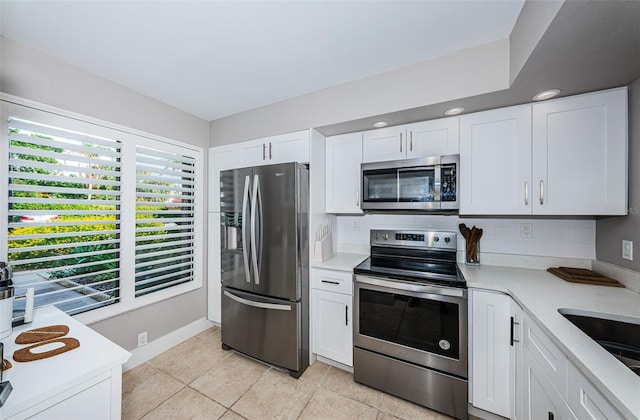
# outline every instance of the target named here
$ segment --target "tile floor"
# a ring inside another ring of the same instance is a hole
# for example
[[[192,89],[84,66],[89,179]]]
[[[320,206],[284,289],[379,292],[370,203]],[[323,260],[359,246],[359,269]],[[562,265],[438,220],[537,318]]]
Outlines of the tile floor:
[[[213,327],[145,363],[123,374],[122,420],[153,419],[261,419],[370,419],[374,420],[415,419],[448,419],[449,417],[354,382],[351,374],[318,361],[308,368],[299,380],[293,379],[286,373],[257,362],[234,352],[221,350],[220,329]]]

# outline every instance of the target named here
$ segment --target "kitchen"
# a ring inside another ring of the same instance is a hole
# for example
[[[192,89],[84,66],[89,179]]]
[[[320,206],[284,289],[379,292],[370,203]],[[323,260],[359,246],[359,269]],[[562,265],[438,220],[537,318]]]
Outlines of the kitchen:
[[[191,137],[200,140],[200,147],[218,146],[223,142],[244,141],[317,127],[326,136],[368,130],[377,119],[388,119],[393,127],[410,122],[438,119],[446,108],[458,104],[458,98],[469,97],[468,112],[484,110],[473,97],[489,91],[499,91],[508,88],[504,45],[485,45],[474,51],[483,61],[465,63],[488,71],[472,75],[448,73],[455,79],[468,81],[469,86],[437,79],[452,96],[447,96],[431,81],[417,78],[415,85],[425,91],[433,91],[434,99],[413,99],[403,83],[414,80],[404,73],[390,75],[403,80],[392,86],[398,91],[391,96],[397,102],[391,105],[388,100],[371,100],[365,104],[355,96],[336,89],[330,106],[322,106],[321,98],[313,95],[236,115],[211,123],[169,109],[160,104],[23,46],[3,37],[3,92],[149,132],[160,133],[169,138]],[[400,215],[332,216],[336,250],[368,254],[369,229],[406,227],[435,228],[457,231],[459,222],[485,227],[481,248],[481,263],[503,265],[507,254],[518,254],[527,262],[540,260],[545,257],[591,260],[595,258],[637,271],[637,257],[632,264],[620,258],[620,241],[624,239],[639,240],[632,236],[637,218],[634,189],[634,152],[636,112],[632,83],[630,95],[630,174],[629,215],[625,217],[594,218],[498,217],[463,219],[456,216]],[[202,288],[104,321],[87,320],[94,329],[133,353],[132,360],[145,360],[162,342],[175,344],[194,335],[204,322],[198,321],[206,317],[206,293]],[[562,54],[576,53],[575,66],[585,66],[578,58],[591,56],[577,47],[602,51],[599,44],[586,33],[569,33],[573,16],[590,16],[580,5],[569,2],[551,12],[556,19],[546,32],[538,34],[540,41],[521,51],[522,74],[533,73],[550,58],[541,55],[545,46],[562,62]],[[611,82],[601,75],[585,92],[625,85],[638,78],[636,73],[630,76],[618,74],[635,69],[627,51],[620,52],[624,65],[614,66],[616,48],[610,47],[606,73],[613,79],[622,76],[624,81]],[[509,104],[498,92],[494,108],[521,103],[530,103],[532,94]],[[574,46],[570,51],[558,52],[552,49],[557,36]],[[465,62],[466,56],[459,54],[439,61],[432,66]],[[589,75],[574,71],[562,87],[568,96],[581,90],[571,91],[570,82],[577,82],[575,74]],[[149,344],[137,350],[137,336],[142,331],[148,331]],[[520,235],[521,224],[530,224],[533,240],[527,240]],[[388,94],[378,93],[363,82],[363,97]],[[425,100],[437,105],[436,109],[416,109],[425,105]],[[104,98],[98,104],[86,91]],[[393,116],[401,109],[407,109],[407,116]],[[512,48],[516,49],[517,32],[511,38]],[[124,101],[129,107],[106,106]],[[71,96],[63,90],[73,86],[75,94]],[[594,15],[607,16],[606,10],[598,10]],[[33,70],[41,67],[49,70],[41,74]],[[599,74],[595,62],[592,74]],[[313,116],[304,112],[311,106]],[[517,91],[517,82],[510,90]],[[549,75],[554,68],[544,72]]]

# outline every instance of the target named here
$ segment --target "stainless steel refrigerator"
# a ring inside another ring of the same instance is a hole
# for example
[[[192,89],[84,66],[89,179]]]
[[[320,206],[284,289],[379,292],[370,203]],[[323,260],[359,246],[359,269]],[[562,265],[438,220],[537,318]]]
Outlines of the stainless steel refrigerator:
[[[220,175],[221,191],[221,217],[222,349],[233,349],[268,363],[288,370],[291,376],[298,378],[308,365],[309,353],[309,256],[308,242],[309,182],[308,169],[302,163],[281,164],[222,171]]]

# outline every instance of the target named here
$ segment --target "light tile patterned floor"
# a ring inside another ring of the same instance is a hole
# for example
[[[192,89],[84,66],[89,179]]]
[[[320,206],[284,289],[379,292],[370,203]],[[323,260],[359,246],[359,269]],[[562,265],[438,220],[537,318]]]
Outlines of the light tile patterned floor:
[[[220,329],[214,327],[156,357],[148,362],[124,373],[123,382],[122,419],[127,420],[150,419],[247,419],[251,420],[276,419],[362,419],[381,420],[448,419],[449,417],[354,382],[351,374],[317,361],[297,381],[287,374],[234,352],[221,350]]]

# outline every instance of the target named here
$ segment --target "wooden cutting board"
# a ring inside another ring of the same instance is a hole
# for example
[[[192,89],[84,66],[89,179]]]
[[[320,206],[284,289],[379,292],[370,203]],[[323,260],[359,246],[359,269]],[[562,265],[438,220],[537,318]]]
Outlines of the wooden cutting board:
[[[552,267],[547,269],[547,271],[569,282],[617,287],[626,287],[616,280],[586,269],[566,267]]]

